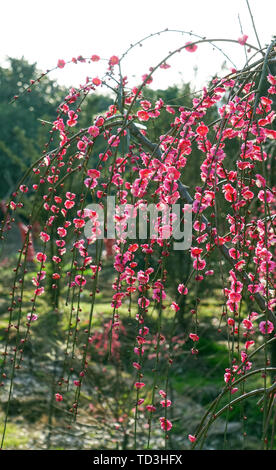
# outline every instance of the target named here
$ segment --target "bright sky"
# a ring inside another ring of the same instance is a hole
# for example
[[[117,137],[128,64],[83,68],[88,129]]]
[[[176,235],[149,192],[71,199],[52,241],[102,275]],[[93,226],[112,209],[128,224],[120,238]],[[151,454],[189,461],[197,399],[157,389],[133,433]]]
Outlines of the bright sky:
[[[58,59],[70,60],[74,56],[82,55],[87,58],[96,53],[106,59],[113,55],[120,55],[132,44],[150,34],[167,28],[181,30],[212,38],[237,39],[242,36],[241,29],[248,37],[248,43],[258,46],[247,5],[246,0],[78,0],[2,0],[1,4],[0,41],[1,45],[0,58],[0,65],[4,66],[7,55],[19,58],[23,56],[30,62],[36,62],[39,68],[44,71],[56,65]],[[171,84],[193,80],[197,87],[219,71],[225,57],[209,45],[203,43],[195,53],[182,52],[168,62],[173,69],[162,70],[156,75],[152,87],[163,88]],[[127,75],[133,85],[141,81],[141,76],[171,51],[191,40],[190,35],[171,32],[152,38],[145,42],[143,47],[137,47],[130,52],[122,64],[123,75]],[[276,34],[276,0],[249,0],[260,42],[262,47],[271,42],[272,36]],[[67,86],[78,86],[85,81],[86,76],[100,76],[107,66],[100,63],[70,65],[51,73],[50,77]],[[243,65],[245,60],[245,51],[243,46],[223,43],[215,43],[223,48],[237,66]],[[227,71],[232,65],[228,60]]]

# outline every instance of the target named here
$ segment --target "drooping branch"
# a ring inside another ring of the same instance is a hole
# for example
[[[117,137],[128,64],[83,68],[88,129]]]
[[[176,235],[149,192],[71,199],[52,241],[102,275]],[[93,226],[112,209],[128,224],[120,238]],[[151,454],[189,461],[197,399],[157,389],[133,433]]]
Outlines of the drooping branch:
[[[276,382],[269,387],[267,388],[259,388],[243,394],[228,403],[228,404],[224,406],[218,411],[213,415],[211,416],[209,421],[200,431],[200,432],[197,437],[198,439],[202,436],[204,436],[204,434],[208,429],[211,423],[213,422],[226,411],[230,408],[242,401],[257,395],[264,394],[268,397],[271,393],[275,393],[276,386]]]
[[[152,152],[152,154],[156,154],[160,159],[162,155],[159,145],[152,142],[140,132],[133,122],[129,124],[129,129],[131,134],[136,137],[138,141]],[[243,282],[247,287],[252,283],[247,273],[243,270],[237,270],[233,261],[229,253],[229,250],[224,243],[224,245],[217,245],[224,258],[229,262],[232,268],[238,276]],[[268,316],[271,322],[276,326],[276,316],[271,310],[267,309],[266,302],[265,298],[259,293],[253,293],[256,302],[260,308],[263,313],[267,310]],[[194,201],[188,190],[188,187],[179,181],[178,184],[178,189],[182,200],[189,204],[193,204]],[[212,229],[211,225],[205,215],[201,215],[202,221],[206,226],[207,232],[212,235]]]

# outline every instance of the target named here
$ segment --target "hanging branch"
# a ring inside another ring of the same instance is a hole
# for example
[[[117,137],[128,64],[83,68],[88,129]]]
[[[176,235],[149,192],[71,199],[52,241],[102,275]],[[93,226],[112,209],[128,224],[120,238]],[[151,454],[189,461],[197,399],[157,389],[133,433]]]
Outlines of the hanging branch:
[[[153,143],[141,133],[134,123],[131,123],[129,126],[130,132],[147,148],[154,154],[161,158],[162,153],[158,145]],[[246,272],[237,270],[229,253],[229,249],[224,245],[217,245],[222,254],[225,259],[229,262],[231,266],[235,271],[238,276],[247,286],[252,283]],[[193,204],[194,201],[188,190],[188,187],[178,181],[178,189],[182,200],[189,204]],[[255,293],[252,294],[263,313],[266,309],[266,302],[263,296],[259,293]],[[211,225],[206,217],[207,216],[202,215],[202,220],[206,225],[206,229],[209,234],[212,234],[212,230]],[[276,327],[276,317],[274,313],[270,310],[268,310],[269,319],[271,320]]]

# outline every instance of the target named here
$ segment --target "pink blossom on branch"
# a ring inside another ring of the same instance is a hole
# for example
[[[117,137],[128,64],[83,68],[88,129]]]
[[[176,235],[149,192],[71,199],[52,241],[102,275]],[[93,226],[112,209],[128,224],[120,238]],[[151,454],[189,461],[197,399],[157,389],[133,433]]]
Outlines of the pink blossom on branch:
[[[259,328],[261,332],[261,333],[266,334],[270,334],[274,330],[274,326],[272,322],[268,320],[267,321],[263,321],[259,323]]]
[[[66,64],[64,60],[63,59],[59,59],[57,65],[59,68],[64,68],[64,67]]]
[[[191,42],[187,42],[186,45],[185,50],[189,52],[191,52],[191,53],[196,51],[198,47],[197,45]]]
[[[172,426],[172,422],[164,417],[160,417],[162,418],[159,418],[161,426],[161,429],[165,431],[170,431],[173,425]]]
[[[238,41],[240,45],[245,45],[247,41],[248,37],[248,36],[244,34],[242,37],[238,38]]]

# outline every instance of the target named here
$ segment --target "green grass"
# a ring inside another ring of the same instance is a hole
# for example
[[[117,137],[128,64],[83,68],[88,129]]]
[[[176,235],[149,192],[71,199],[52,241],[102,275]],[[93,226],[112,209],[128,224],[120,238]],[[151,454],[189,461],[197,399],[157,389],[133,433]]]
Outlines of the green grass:
[[[26,431],[22,430],[21,426],[17,425],[13,423],[8,423],[6,430],[4,448],[5,449],[13,450],[18,449],[24,449],[30,438],[26,435]],[[0,435],[2,436],[4,426],[0,424]]]

